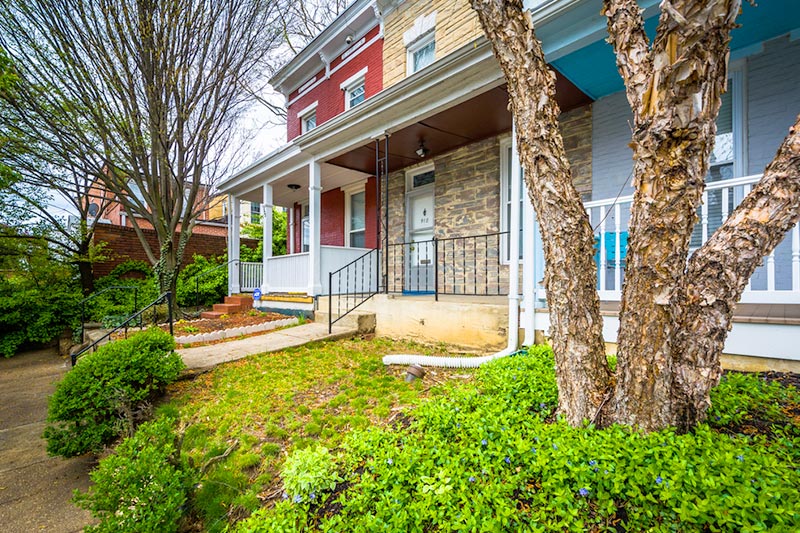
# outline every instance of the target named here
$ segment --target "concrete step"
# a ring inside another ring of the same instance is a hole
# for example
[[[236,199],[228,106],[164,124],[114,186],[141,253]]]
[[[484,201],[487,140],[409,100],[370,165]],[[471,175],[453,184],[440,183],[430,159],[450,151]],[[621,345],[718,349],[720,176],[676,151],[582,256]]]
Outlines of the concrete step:
[[[364,311],[360,311],[356,310],[348,314],[334,325],[356,330],[359,334],[374,333],[376,325],[376,317],[375,313]],[[318,311],[314,312],[314,321],[318,323],[327,324],[329,319],[329,314],[325,311]],[[334,319],[338,318],[338,314],[334,313]]]
[[[235,295],[231,296],[226,296],[224,300],[224,304],[233,304],[238,305],[243,310],[248,310],[252,308],[253,300],[252,296],[242,295]]]
[[[229,314],[242,311],[241,305],[237,303],[236,304],[228,303],[213,304],[213,311],[216,312],[225,313]]]
[[[205,318],[214,319],[218,318],[227,313],[216,311],[203,311],[200,315],[201,318]]]

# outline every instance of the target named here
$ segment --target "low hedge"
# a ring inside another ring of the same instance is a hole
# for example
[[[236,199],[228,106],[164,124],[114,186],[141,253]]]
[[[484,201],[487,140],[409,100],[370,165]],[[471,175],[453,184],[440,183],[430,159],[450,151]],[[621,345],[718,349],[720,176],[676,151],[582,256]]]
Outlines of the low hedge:
[[[57,386],[55,393],[50,398],[45,436],[48,454],[69,457],[89,452],[96,452],[128,430],[132,429],[136,412],[166,386],[177,378],[184,365],[179,355],[174,352],[175,343],[172,337],[158,328],[133,335],[129,339],[115,341],[100,347],[95,353],[84,356]]]

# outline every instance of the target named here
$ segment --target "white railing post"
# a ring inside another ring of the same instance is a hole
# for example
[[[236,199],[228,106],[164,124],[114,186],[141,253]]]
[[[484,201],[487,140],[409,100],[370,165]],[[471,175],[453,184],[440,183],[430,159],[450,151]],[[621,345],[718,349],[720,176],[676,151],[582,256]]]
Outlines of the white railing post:
[[[707,190],[703,192],[702,198],[701,217],[701,245],[705,244],[708,239],[708,194]]]
[[[800,292],[800,222],[794,226],[792,233],[792,290],[796,292]]]
[[[614,206],[615,228],[615,253],[614,276],[614,291],[621,291],[621,259],[622,255],[621,244],[621,225],[620,221],[621,213],[621,208],[618,202]]]
[[[599,217],[600,215],[600,230],[599,253],[600,285],[600,290],[606,291],[606,270],[607,266],[606,255],[606,244],[605,240],[606,220],[605,216],[606,214],[606,206],[600,206]]]

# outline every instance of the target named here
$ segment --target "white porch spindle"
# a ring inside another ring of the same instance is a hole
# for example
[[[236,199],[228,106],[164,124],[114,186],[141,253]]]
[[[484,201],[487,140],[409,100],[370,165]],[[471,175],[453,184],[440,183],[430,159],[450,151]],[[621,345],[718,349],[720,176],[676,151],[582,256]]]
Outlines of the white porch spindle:
[[[701,244],[705,244],[708,239],[708,195],[707,191],[704,191],[702,196],[701,219],[702,236],[701,240]]]
[[[621,213],[621,208],[618,203],[614,205],[615,229],[615,253],[614,276],[614,290],[618,291],[621,290],[621,259],[622,255],[621,244],[621,238],[620,234],[621,230],[621,225],[620,221]]]
[[[607,290],[606,283],[606,270],[607,266],[606,255],[606,244],[605,240],[606,220],[606,206],[600,206],[600,235],[599,252],[600,286],[600,290]]]
[[[792,231],[792,290],[796,292],[800,292],[800,223],[795,225]]]
[[[722,201],[721,210],[721,224],[725,222],[729,215],[728,208],[728,202],[730,187],[726,187],[721,190],[721,203]]]
[[[309,273],[309,283],[308,294],[312,296],[316,296],[322,293],[321,270],[321,252],[320,248],[321,244],[320,238],[321,228],[320,222],[321,212],[321,166],[317,161],[312,161],[309,165],[309,257],[310,264]]]
[[[228,230],[229,234],[228,247],[228,256],[229,262],[228,266],[229,282],[228,293],[232,294],[241,292],[239,273],[240,243],[240,201],[237,196],[229,195],[229,211]]]
[[[263,231],[262,237],[263,241],[262,250],[263,254],[262,259],[263,264],[266,265],[272,256],[273,211],[273,186],[265,183],[263,187],[262,219]],[[268,268],[262,268],[261,291],[263,295],[269,293],[269,289]]]

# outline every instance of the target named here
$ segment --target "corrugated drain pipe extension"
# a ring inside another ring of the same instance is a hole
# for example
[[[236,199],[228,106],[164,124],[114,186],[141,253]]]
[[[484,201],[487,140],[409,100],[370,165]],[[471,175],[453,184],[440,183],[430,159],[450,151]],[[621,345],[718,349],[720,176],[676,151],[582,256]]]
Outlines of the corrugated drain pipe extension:
[[[505,349],[497,353],[481,357],[460,357],[428,356],[408,354],[394,354],[385,356],[382,361],[386,365],[413,365],[453,368],[476,368],[487,362],[514,354],[518,352],[519,312],[519,244],[520,222],[519,209],[511,209],[511,216],[509,236],[510,244],[508,312],[509,316],[508,327],[508,343]],[[519,159],[512,154],[517,154],[516,145],[516,135],[512,132],[511,206],[516,206],[520,205],[520,190],[519,181],[521,174]]]

